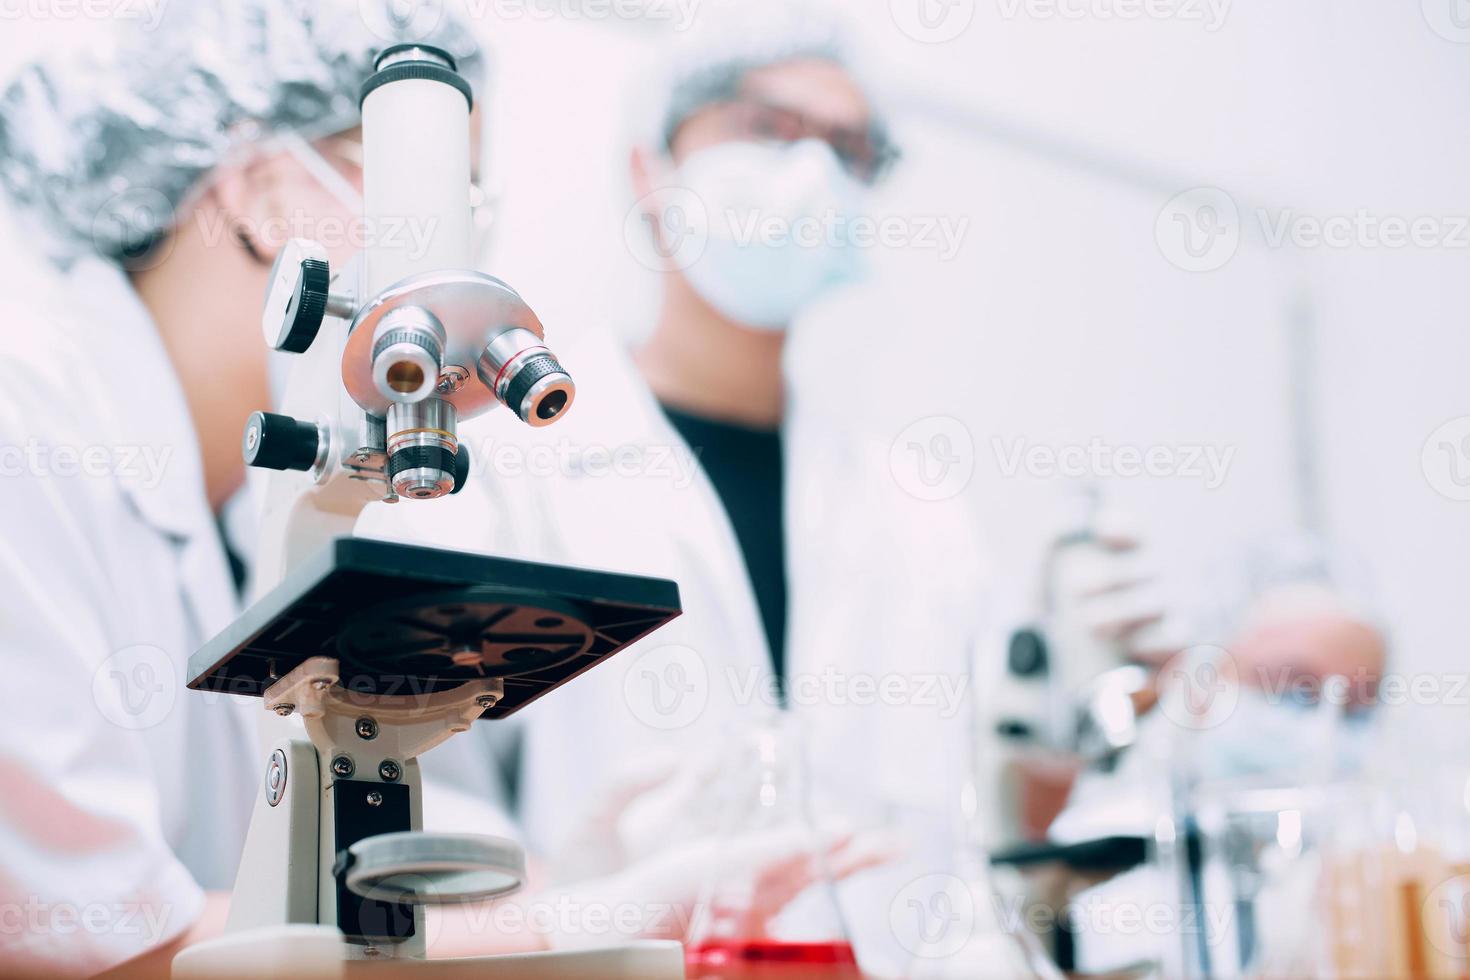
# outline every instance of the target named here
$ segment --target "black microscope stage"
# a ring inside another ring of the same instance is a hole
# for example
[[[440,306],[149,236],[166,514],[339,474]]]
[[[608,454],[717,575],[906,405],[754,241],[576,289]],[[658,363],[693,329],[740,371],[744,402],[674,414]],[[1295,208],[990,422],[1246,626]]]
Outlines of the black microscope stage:
[[[340,685],[353,693],[368,695],[426,695],[484,677],[504,677],[504,698],[480,717],[504,718],[681,614],[677,584],[665,580],[446,551],[357,538],[341,538],[291,572],[284,581],[189,659],[189,688],[260,697],[272,683],[312,656],[328,656],[339,660]]]

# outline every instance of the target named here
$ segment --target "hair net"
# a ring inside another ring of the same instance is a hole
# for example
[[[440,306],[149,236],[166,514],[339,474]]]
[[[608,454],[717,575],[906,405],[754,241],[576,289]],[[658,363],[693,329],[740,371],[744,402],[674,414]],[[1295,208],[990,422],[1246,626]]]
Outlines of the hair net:
[[[0,177],[18,214],[47,236],[52,257],[64,265],[88,250],[116,260],[139,253],[173,225],[175,211],[195,184],[239,145],[279,131],[299,131],[310,138],[348,129],[359,122],[358,95],[377,51],[402,40],[430,43],[450,51],[471,76],[481,66],[472,32],[438,3],[406,6],[390,0],[193,0],[170,4],[156,25],[120,20],[108,24],[85,46],[26,65],[0,98]]]
[[[752,71],[785,61],[809,58],[827,59],[845,67],[863,85],[868,67],[845,17],[833,6],[816,0],[726,0],[722,3],[709,2],[699,10],[690,29],[676,37],[667,59],[648,88],[655,96],[637,128],[644,143],[666,148],[680,124],[703,107],[738,95],[743,78]],[[871,100],[874,94],[870,86],[864,85]]]

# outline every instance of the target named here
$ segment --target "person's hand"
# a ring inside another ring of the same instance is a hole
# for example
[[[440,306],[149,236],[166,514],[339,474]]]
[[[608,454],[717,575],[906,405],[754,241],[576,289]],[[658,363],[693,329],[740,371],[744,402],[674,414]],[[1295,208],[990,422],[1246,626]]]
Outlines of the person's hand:
[[[641,754],[618,768],[584,810],[574,830],[557,850],[555,870],[558,880],[582,880],[603,875],[656,856],[682,844],[714,836],[730,828],[730,795],[733,791],[729,751],[692,747],[684,751]]]
[[[673,780],[685,765],[679,756],[672,754],[641,754],[628,760],[596,794],[582,810],[573,830],[557,849],[555,873],[558,880],[582,880],[603,876],[627,865],[634,858],[625,844],[622,827],[625,815],[633,804]],[[673,810],[661,824],[671,823],[678,813]]]
[[[1074,560],[1056,585],[1055,608],[1069,610],[1092,642],[1110,646],[1117,655],[1115,663],[1134,661],[1150,664],[1162,663],[1182,648],[1182,638],[1177,635],[1179,617],[1173,613],[1156,555],[1148,548],[1138,521],[1119,509],[1107,509],[1096,516],[1092,529],[1096,544],[1079,560]]]
[[[540,899],[583,912],[558,919],[549,943],[555,948],[574,948],[607,943],[607,933],[581,928],[576,919],[614,922],[620,939],[686,939],[697,902],[711,901],[710,912],[735,922],[737,933],[752,938],[764,936],[768,923],[803,892],[824,878],[836,881],[894,859],[897,850],[887,835],[813,830],[796,826],[754,831],[734,837],[710,837],[675,846],[612,875],[555,889]]]

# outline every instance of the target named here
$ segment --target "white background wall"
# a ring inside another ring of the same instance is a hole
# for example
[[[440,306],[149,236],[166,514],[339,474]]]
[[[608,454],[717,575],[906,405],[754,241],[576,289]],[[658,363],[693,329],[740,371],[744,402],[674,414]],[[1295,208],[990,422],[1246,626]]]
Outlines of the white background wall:
[[[966,495],[986,519],[1000,572],[1025,567],[1056,512],[1057,481],[1002,476],[991,438],[1064,446],[1099,437],[1114,445],[1198,444],[1237,451],[1226,484],[1211,492],[1186,479],[1112,481],[1108,492],[1145,516],[1163,550],[1188,567],[1274,534],[1298,521],[1285,332],[1293,301],[1310,297],[1318,334],[1316,425],[1324,530],[1333,549],[1370,567],[1369,597],[1389,616],[1406,669],[1462,669],[1470,616],[1460,585],[1470,572],[1470,507],[1434,492],[1419,461],[1425,440],[1440,423],[1467,414],[1466,249],[1270,248],[1251,207],[1325,218],[1365,210],[1378,217],[1470,214],[1463,164],[1470,139],[1470,46],[1442,38],[1416,4],[1352,3],[1234,4],[1216,32],[1194,22],[1003,14],[1008,4],[981,3],[967,32],[947,44],[920,44],[898,30],[885,0],[847,4],[890,69],[884,80],[908,158],[874,212],[970,218],[970,231],[953,262],[916,249],[875,255],[884,291],[910,306],[904,322],[865,323],[857,303],[841,304],[807,327],[812,349],[847,343],[853,365],[882,338],[911,337],[936,352],[933,382],[907,405],[880,396],[851,409],[895,434],[916,418],[943,412],[964,420],[976,440],[976,476]],[[610,24],[520,21],[496,28],[501,60],[496,161],[508,192],[496,267],[528,294],[549,323],[595,326],[647,316],[650,283],[623,244],[622,97],[637,99],[637,66],[664,35]],[[1154,221],[1171,195],[1199,184],[1223,187],[1242,205],[1247,241],[1223,270],[1188,274],[1167,263],[1154,238]]]
[[[1155,220],[1171,195],[1199,184],[1222,187],[1240,203],[1249,228],[1254,204],[1324,217],[1365,210],[1377,216],[1470,215],[1465,163],[1470,157],[1470,48],[1432,30],[1456,0],[1235,2],[1216,31],[1197,20],[1112,18],[1129,0],[1069,0],[1066,17],[1042,2],[952,0],[951,15],[974,17],[960,37],[935,45],[906,36],[895,18],[918,0],[851,0],[846,4],[888,70],[877,77],[908,155],[874,213],[970,219],[962,250],[949,262],[918,248],[875,252],[875,290],[889,302],[838,303],[805,327],[792,376],[803,386],[822,376],[810,351],[857,369],[897,343],[927,352],[930,380],[904,399],[864,387],[861,374],[840,375],[828,398],[875,431],[896,434],[919,417],[943,413],[963,420],[976,445],[976,472],[965,497],[986,520],[998,570],[1016,589],[1057,509],[1059,481],[1002,475],[991,439],[1063,446],[1099,437],[1113,445],[1198,444],[1236,451],[1226,484],[1213,492],[1188,479],[1112,481],[1108,492],[1144,516],[1163,551],[1190,567],[1299,520],[1288,408],[1294,377],[1286,357],[1286,322],[1293,297],[1310,296],[1319,333],[1314,441],[1321,458],[1323,527],[1335,548],[1360,557],[1373,569],[1373,598],[1391,619],[1402,664],[1413,669],[1461,670],[1470,636],[1470,506],[1437,494],[1421,466],[1421,447],[1440,423],[1469,414],[1466,249],[1272,249],[1254,233],[1222,270],[1186,273],[1167,262],[1154,237]],[[517,285],[555,331],[623,328],[650,316],[653,282],[625,246],[627,104],[649,97],[638,80],[670,33],[668,21],[601,19],[566,3],[572,16],[491,16],[482,24],[497,61],[490,162],[505,195],[491,270]],[[42,17],[0,24],[0,64],[14,65],[21,50],[78,35],[78,26],[41,3]]]

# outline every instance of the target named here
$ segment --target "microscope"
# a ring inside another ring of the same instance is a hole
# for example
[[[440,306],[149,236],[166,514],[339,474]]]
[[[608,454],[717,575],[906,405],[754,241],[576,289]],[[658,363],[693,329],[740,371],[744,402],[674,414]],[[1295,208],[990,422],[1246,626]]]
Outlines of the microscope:
[[[1042,556],[1037,618],[1011,632],[1000,677],[978,734],[987,766],[985,830],[991,864],[1009,871],[996,873],[1008,900],[1052,910],[1057,927],[1035,937],[1063,971],[1074,969],[1074,938],[1065,911],[1086,886],[1139,865],[1147,858],[1147,841],[1136,836],[1107,836],[1080,841],[1053,842],[1048,832],[1055,817],[1071,801],[1073,785],[1086,771],[1110,772],[1138,741],[1141,711],[1146,710],[1151,684],[1148,669],[1131,661],[1121,641],[1098,633],[1083,600],[1115,554],[1137,546],[1102,532],[1100,492],[1089,487],[1069,496],[1070,518]]]
[[[669,581],[352,538],[356,517],[375,500],[411,506],[458,492],[472,476],[468,449],[458,439],[458,424],[503,405],[529,426],[548,426],[570,410],[575,383],[545,343],[542,323],[512,287],[471,269],[470,86],[448,53],[428,45],[402,44],[383,50],[361,91],[365,217],[370,226],[413,218],[432,231],[426,241],[371,240],[351,269],[332,270],[321,246],[298,238],[282,249],[273,268],[262,321],[269,346],[296,357],[280,410],[251,416],[241,444],[247,464],[269,470],[254,602],[242,616],[190,658],[190,689],[262,698],[274,741],[262,747],[262,780],[223,937],[184,950],[174,961],[175,978],[385,975],[406,969],[446,977],[682,978],[684,957],[677,942],[638,942],[603,950],[427,961],[425,906],[509,896],[525,882],[525,857],[517,843],[484,835],[424,833],[418,756],[478,721],[505,718],[680,615],[679,589]]]

